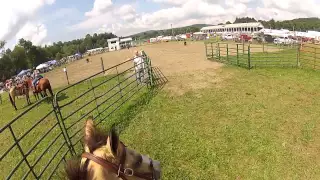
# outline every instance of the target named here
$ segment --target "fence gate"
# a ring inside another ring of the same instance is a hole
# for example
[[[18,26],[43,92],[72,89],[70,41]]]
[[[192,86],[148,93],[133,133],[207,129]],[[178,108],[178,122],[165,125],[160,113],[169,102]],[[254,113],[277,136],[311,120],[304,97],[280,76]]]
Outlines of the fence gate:
[[[61,90],[56,93],[55,100],[55,104],[57,108],[58,116],[63,125],[70,145],[75,154],[83,151],[81,140],[83,137],[83,130],[85,122],[90,114],[92,115],[97,124],[99,124],[108,118],[108,123],[104,124],[104,126],[111,126],[114,120],[113,113],[121,107],[136,94],[148,91],[147,87],[152,85],[151,66],[147,56],[143,56],[144,62],[138,65],[144,68],[137,73],[132,61],[130,60],[109,68]],[[139,77],[142,77],[140,82],[138,81]]]
[[[309,44],[302,44],[300,48],[299,58],[300,60],[300,66],[303,68],[308,68],[318,70],[320,69],[320,47],[319,45]]]
[[[89,116],[93,116],[96,125],[103,124],[106,128],[119,121],[120,114],[126,111],[126,108],[134,106],[139,97],[138,94],[142,95],[146,94],[158,84],[164,83],[162,80],[164,76],[158,68],[152,68],[150,58],[143,52],[143,62],[135,65],[143,68],[136,69],[131,59],[115,66],[106,69],[75,84],[66,87],[58,91],[55,95],[53,101],[47,97],[35,103],[15,118],[7,123],[0,129],[1,149],[0,163],[1,179],[62,179],[62,174],[58,171],[70,157],[83,152],[82,142],[84,122]]]
[[[231,64],[243,67],[249,68],[248,57],[249,59],[250,52],[248,46],[244,44],[236,43],[231,44],[229,43],[205,43],[206,50],[207,56],[208,59],[220,62],[227,64]]]
[[[55,172],[67,158],[71,157],[72,153],[70,147],[68,146],[67,139],[64,135],[61,125],[57,118],[54,108],[49,98],[44,98],[34,104],[0,129],[0,137],[2,141],[1,148],[0,166],[1,168],[1,179],[50,179],[52,178],[59,179],[59,175]]]
[[[299,51],[299,46],[296,44],[285,45],[281,44],[277,45],[278,44],[267,44],[264,43],[260,44],[251,44],[249,45],[250,53],[250,63],[251,67],[298,67],[298,63],[299,61],[298,57]]]
[[[227,64],[230,64],[250,69],[254,67],[299,67],[299,47],[296,45],[286,45],[264,44],[236,43],[221,43],[205,43],[206,51],[208,59],[220,62]],[[319,61],[312,64],[316,67]],[[216,51],[215,55],[212,54]],[[305,60],[309,60],[306,57]],[[316,55],[313,56],[316,57]]]

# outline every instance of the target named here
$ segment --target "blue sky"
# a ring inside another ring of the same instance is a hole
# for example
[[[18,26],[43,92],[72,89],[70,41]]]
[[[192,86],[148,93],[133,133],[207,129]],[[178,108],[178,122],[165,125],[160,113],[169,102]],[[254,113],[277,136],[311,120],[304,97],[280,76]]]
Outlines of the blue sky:
[[[300,17],[319,17],[320,13],[320,1],[316,0],[303,0],[304,5],[301,7],[301,0],[199,0],[93,0],[1,0],[0,9],[0,18],[2,25],[0,28],[0,40],[4,40],[8,42],[7,47],[12,48],[20,37],[30,40],[37,45],[50,44],[57,41],[65,41],[84,37],[87,33],[104,32],[112,32],[119,36],[125,36],[139,32],[152,29],[164,29],[169,28],[171,23],[175,27],[185,26],[197,23],[216,24],[228,21],[233,21],[236,17],[249,16],[259,19],[267,20],[271,18],[278,20],[290,19]]]

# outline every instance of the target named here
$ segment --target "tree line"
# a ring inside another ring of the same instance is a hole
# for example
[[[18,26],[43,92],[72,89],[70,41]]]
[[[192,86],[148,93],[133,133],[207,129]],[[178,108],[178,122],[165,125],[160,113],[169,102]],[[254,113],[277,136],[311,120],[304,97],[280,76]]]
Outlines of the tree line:
[[[145,40],[159,36],[169,36],[189,33],[198,32],[201,30],[199,29],[205,26],[209,26],[210,25],[202,24],[197,24],[195,25],[189,26],[176,28],[160,30],[153,30],[140,33],[133,35],[132,34],[133,39],[140,40]]]
[[[59,60],[64,57],[72,55],[76,53],[83,53],[87,50],[102,47],[108,47],[107,39],[116,37],[117,36],[111,33],[106,33],[96,34],[96,33],[92,35],[88,34],[83,38],[65,42],[56,42],[51,45],[46,45],[43,47],[39,46],[35,46],[30,40],[20,39],[17,45],[12,49],[4,49],[6,42],[4,41],[0,41],[0,80],[2,81],[18,73],[24,69],[32,69],[40,64],[54,59]]]
[[[274,19],[268,20],[270,21],[257,20],[251,17],[244,17],[242,18],[236,18],[234,22],[232,23],[243,23],[256,22],[260,22],[265,28],[278,29],[286,29],[294,31],[300,31],[305,32],[309,30],[320,31],[320,19],[315,17],[313,18],[301,18],[289,20],[279,21],[275,21]],[[225,23],[227,24],[231,24],[229,21]]]

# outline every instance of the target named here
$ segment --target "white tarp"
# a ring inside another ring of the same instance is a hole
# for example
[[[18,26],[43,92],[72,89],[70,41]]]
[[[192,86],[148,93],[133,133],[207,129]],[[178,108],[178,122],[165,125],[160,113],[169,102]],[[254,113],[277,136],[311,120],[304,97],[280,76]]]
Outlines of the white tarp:
[[[48,68],[50,66],[46,64],[41,64],[36,67],[37,70],[45,68]]]

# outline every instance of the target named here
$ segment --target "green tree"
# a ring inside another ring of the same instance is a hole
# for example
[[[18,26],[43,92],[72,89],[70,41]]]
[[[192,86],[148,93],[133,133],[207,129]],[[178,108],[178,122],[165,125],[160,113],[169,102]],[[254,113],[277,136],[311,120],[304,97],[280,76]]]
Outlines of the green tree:
[[[11,60],[11,58],[8,54],[4,54],[0,59],[0,76],[1,80],[4,80],[8,78],[13,74],[14,74],[14,70],[13,63]]]
[[[4,48],[4,47],[6,43],[6,41],[0,41],[0,49]]]
[[[27,69],[28,67],[28,62],[26,61],[27,57],[26,58],[26,53],[23,47],[19,46],[15,46],[15,47],[11,54],[11,60],[14,68],[14,72],[16,72],[16,73],[21,70],[23,69]]]
[[[56,60],[58,60],[62,59],[63,56],[62,55],[60,52],[58,52],[55,57]]]
[[[6,43],[6,41],[0,41],[0,53],[3,54],[4,52],[4,47]]]

